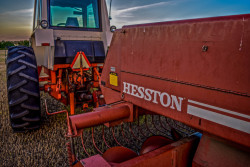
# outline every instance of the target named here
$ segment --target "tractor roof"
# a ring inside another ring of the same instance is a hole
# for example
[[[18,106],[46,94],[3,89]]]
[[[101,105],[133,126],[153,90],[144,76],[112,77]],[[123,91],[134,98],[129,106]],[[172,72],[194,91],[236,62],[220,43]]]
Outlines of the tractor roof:
[[[53,6],[68,7],[80,7],[85,6],[85,5],[90,3],[92,2],[99,1],[97,0],[54,0],[50,1],[50,4]]]

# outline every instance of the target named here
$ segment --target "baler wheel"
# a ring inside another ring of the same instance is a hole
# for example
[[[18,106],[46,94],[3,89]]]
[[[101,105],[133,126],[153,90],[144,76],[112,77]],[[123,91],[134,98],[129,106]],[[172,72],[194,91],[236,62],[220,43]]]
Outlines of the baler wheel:
[[[32,48],[28,47],[20,46],[15,46],[17,47],[12,47],[8,49],[8,54],[6,62],[7,68],[6,73],[7,71],[7,85],[8,95],[9,113],[11,126],[14,132],[25,132],[23,131],[38,129],[40,126],[41,115],[40,106],[40,95],[38,75],[36,59]]]

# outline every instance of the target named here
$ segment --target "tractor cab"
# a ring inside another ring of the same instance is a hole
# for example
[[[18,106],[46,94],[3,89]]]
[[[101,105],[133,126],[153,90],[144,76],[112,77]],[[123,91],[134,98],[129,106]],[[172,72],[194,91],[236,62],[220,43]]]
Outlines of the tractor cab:
[[[68,64],[72,64],[73,61],[78,52],[84,52],[90,63],[103,63],[105,58],[106,53],[112,37],[112,32],[110,32],[110,24],[105,0],[35,0],[33,32],[31,39],[32,47],[34,50],[36,57],[38,66],[42,66],[53,71],[55,65]]]

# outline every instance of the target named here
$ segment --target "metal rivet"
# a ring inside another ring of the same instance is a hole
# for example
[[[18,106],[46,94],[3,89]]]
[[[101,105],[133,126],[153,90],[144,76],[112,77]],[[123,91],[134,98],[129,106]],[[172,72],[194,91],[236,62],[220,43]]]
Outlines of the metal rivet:
[[[125,94],[123,93],[122,92],[121,98],[124,99],[125,98]]]
[[[209,51],[208,50],[208,46],[204,45],[202,47],[202,51],[205,52]]]

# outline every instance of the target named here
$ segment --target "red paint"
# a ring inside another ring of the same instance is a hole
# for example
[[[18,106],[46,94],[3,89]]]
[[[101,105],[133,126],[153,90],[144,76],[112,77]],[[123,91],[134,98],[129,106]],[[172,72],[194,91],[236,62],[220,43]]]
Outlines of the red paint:
[[[101,107],[97,109],[96,109],[92,112],[87,113],[83,114],[76,115],[70,116],[70,120],[71,126],[73,130],[75,135],[78,135],[80,130],[90,127],[103,124],[104,123],[111,122],[119,120],[127,120],[132,116],[134,115],[130,112],[132,112],[129,106],[129,104],[125,103],[126,104],[116,105],[118,106],[115,105],[111,107]]]
[[[109,149],[102,155],[104,159],[108,162],[115,163],[121,163],[136,157],[138,156],[135,152],[127,148],[120,146],[115,146],[117,147],[113,147]]]
[[[236,148],[238,147],[229,142],[224,140],[219,139],[213,136],[207,135],[203,135],[201,139],[200,143],[195,155],[193,162],[193,167],[219,167],[223,166],[232,167],[241,167],[248,166],[250,163],[249,154],[250,156],[249,149],[245,148],[244,148],[240,150]]]
[[[187,113],[188,100],[192,100],[250,116],[250,86],[250,70],[249,65],[250,59],[249,55],[250,45],[250,15],[244,15],[197,19],[159,23],[155,23],[143,25],[125,26],[122,30],[115,32],[112,41],[102,74],[101,82],[106,84],[101,86],[104,96],[108,98],[106,102],[113,102],[121,100],[130,101],[135,105],[158,114],[166,116],[184,123],[190,126],[248,147],[250,147],[250,135],[242,131],[201,118],[191,115]],[[129,83],[161,92],[166,92],[170,95],[183,98],[181,112],[169,107],[163,107],[159,102],[159,96],[157,97],[158,104],[128,94],[123,95],[123,82]],[[109,85],[109,75],[111,67],[115,67],[118,78],[118,86]],[[226,113],[219,111],[214,112],[243,121],[249,122],[249,119]],[[202,49],[203,46],[208,46],[208,50],[205,53]]]
[[[115,32],[112,41],[105,63],[101,78],[101,88],[107,104],[121,102],[130,104],[130,108],[122,107],[99,108],[99,112],[89,113],[70,117],[71,125],[76,135],[81,129],[102,124],[114,126],[121,122],[128,122],[137,118],[139,114],[159,114],[184,123],[203,133],[203,136],[196,152],[196,147],[199,141],[198,137],[193,136],[184,138],[176,142],[163,146],[164,142],[158,146],[154,146],[158,141],[150,142],[144,146],[142,155],[120,163],[109,164],[113,166],[185,166],[239,166],[243,167],[249,165],[250,134],[244,131],[248,131],[245,122],[249,123],[250,109],[250,76],[249,56],[250,46],[250,14],[244,15],[175,21],[140,25],[126,26]],[[110,72],[115,72],[118,77],[118,86],[110,85],[109,77]],[[124,82],[132,84],[130,91],[124,91]],[[192,100],[206,105],[193,104]],[[217,119],[218,114],[223,115],[222,119]],[[190,106],[199,108],[196,112]],[[147,95],[146,90],[152,90]],[[212,113],[217,116],[208,115]],[[242,125],[236,121],[243,123]]]
[[[173,143],[174,141],[162,136],[152,136],[150,137],[145,141],[141,147],[140,154],[141,155],[143,155],[144,154],[160,148],[161,147],[165,146],[165,145]]]
[[[98,154],[97,155],[87,158],[83,160],[81,160],[82,164],[84,164],[84,167],[101,167],[99,166],[106,167],[111,167],[111,166],[108,162],[104,160],[104,158]]]
[[[42,46],[50,46],[50,43],[42,43]]]

